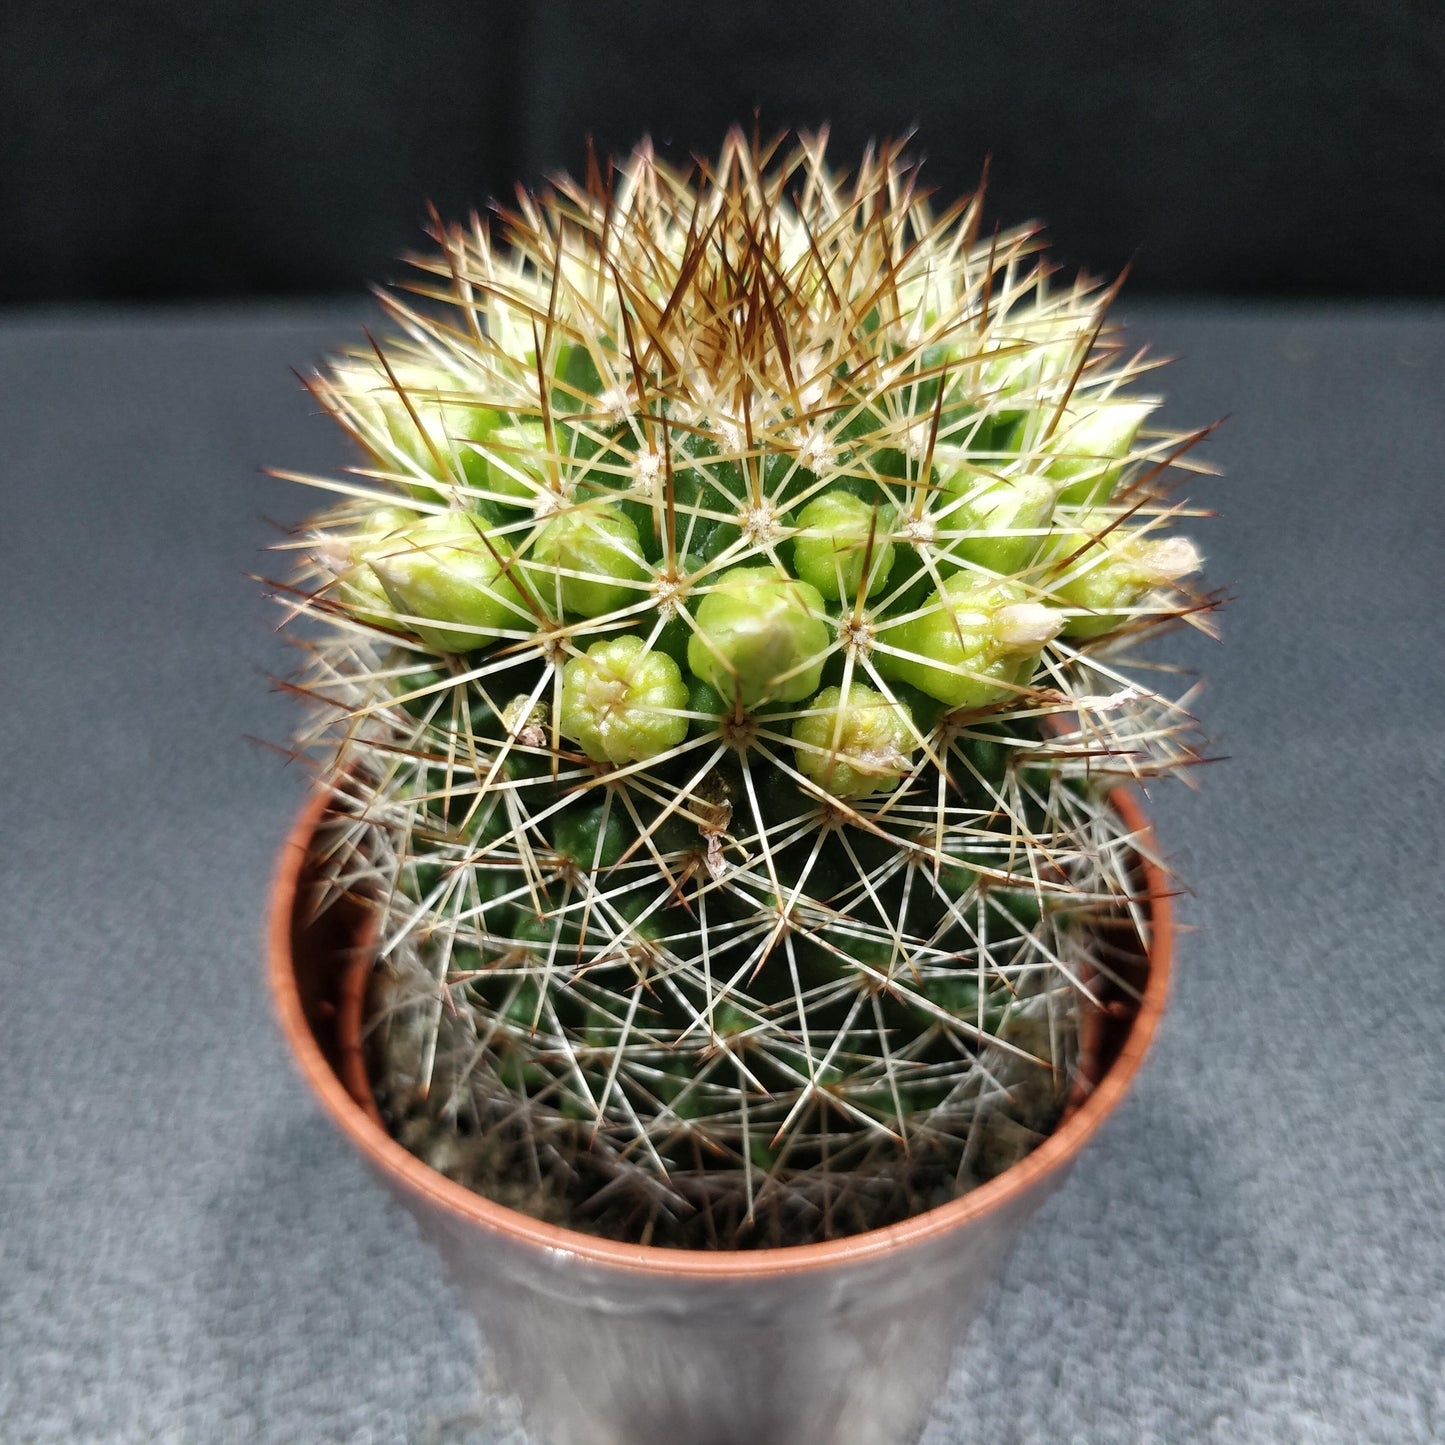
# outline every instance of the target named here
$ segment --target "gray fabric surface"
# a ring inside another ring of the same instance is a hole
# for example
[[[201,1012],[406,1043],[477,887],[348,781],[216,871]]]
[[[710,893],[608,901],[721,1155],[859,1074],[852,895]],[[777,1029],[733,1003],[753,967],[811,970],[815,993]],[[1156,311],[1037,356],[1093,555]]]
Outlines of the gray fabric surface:
[[[358,311],[300,309],[0,317],[0,726],[5,762],[0,912],[0,1440],[522,1443],[473,1370],[477,1346],[429,1251],[317,1113],[282,1050],[260,981],[261,920],[272,857],[301,797],[302,775],[242,736],[285,737],[289,711],[261,674],[286,666],[267,606],[242,572],[263,567],[269,517],[294,521],[312,500],[257,466],[333,467],[344,453],[285,370],[354,335]],[[1441,459],[1445,454],[1445,312],[1138,309],[1135,334],[1185,358],[1167,375],[1172,423],[1233,415],[1207,452],[1229,475],[1194,492],[1223,515],[1196,527],[1215,581],[1237,589],[1224,647],[1188,642],[1180,655],[1209,674],[1200,710],[1230,762],[1203,771],[1199,795],[1169,785],[1151,803],[1164,845],[1191,886],[1172,1011],[1132,1098],[1034,1225],[966,1347],[925,1442],[1418,1442],[1445,1439],[1445,991],[1435,921],[1442,915]]]

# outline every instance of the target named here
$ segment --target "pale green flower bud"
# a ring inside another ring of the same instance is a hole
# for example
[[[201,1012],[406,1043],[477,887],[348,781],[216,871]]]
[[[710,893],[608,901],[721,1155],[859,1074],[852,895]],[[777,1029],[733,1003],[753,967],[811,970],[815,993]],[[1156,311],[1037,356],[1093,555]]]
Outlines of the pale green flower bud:
[[[1092,638],[1116,629],[1130,620],[1121,611],[1136,606],[1152,589],[1177,583],[1200,568],[1203,560],[1194,544],[1188,538],[1117,529],[1091,544],[1087,533],[1071,533],[1060,538],[1055,547],[1062,558],[1078,553],[1059,579],[1051,584],[1052,600],[1064,606],[1089,610],[1067,618],[1062,631],[1071,638]]]
[[[421,520],[421,513],[398,506],[377,507],[363,519],[357,535],[357,542],[371,542],[398,532]]]
[[[314,557],[334,575],[334,582],[326,594],[360,623],[387,628],[396,628],[395,612],[377,576],[363,558],[381,539],[418,521],[418,513],[401,508],[388,506],[374,509],[359,520],[351,533],[317,533],[314,538]]]
[[[399,400],[388,411],[392,436],[401,450],[426,474],[438,475],[433,448],[448,466],[447,477],[455,477],[451,462],[460,468],[461,478],[469,487],[491,499],[530,502],[546,484],[546,436],[542,421],[530,418],[509,420],[495,410],[438,399],[434,394],[410,390],[408,395],[426,434],[425,439]],[[412,493],[424,499],[440,495],[423,483],[410,485]]]
[[[335,598],[356,620],[366,624],[391,629],[403,626],[396,621],[395,610],[373,569],[367,563],[356,563],[338,576],[334,591]]]
[[[648,576],[635,523],[612,503],[591,500],[557,513],[546,521],[526,555],[518,564],[534,593],[545,606],[589,618],[600,616],[639,601],[645,595],[639,586]]]
[[[872,688],[854,682],[845,699],[839,687],[827,687],[807,704],[807,712],[796,720],[792,729],[799,771],[824,790],[842,799],[895,790],[910,770],[910,758],[919,745],[905,704],[892,702]]]
[[[560,733],[576,742],[588,757],[620,765],[656,757],[679,745],[687,735],[688,722],[682,711],[687,708],[688,690],[677,663],[664,653],[648,651],[642,638],[625,635],[594,642],[585,655],[570,658],[564,667],[559,719]]]
[[[1066,483],[1058,498],[1068,505],[1091,505],[1104,502],[1112,495],[1143,422],[1159,403],[1155,400],[1115,398],[1070,411],[1062,419],[1047,448],[1053,457],[1045,469],[1048,475]]]
[[[436,453],[447,466],[444,480],[455,478],[459,469],[461,479],[473,487],[485,487],[488,475],[487,460],[476,444],[485,441],[498,426],[501,418],[490,409],[440,401],[435,393],[409,389],[408,396],[417,415],[416,421],[398,398],[387,410],[391,433],[399,448],[428,475],[437,475]],[[418,482],[409,488],[423,500],[437,493]],[[445,389],[445,382],[438,381],[437,390]]]
[[[964,572],[947,579],[942,589],[933,593],[918,613],[899,622],[878,627],[874,657],[883,676],[910,684],[952,708],[981,708],[1013,696],[1017,688],[1028,680],[1041,649],[1060,632],[1064,619],[1052,609],[1030,600],[1027,591],[1016,583],[985,580]]]
[[[469,472],[469,478],[478,489],[504,500],[516,499],[530,504],[548,484],[546,431],[542,422],[531,417],[514,421],[499,421],[496,427],[478,440],[477,455],[481,458],[484,470],[474,479]]]
[[[688,642],[687,660],[692,673],[730,702],[738,696],[747,708],[765,700],[799,701],[817,690],[830,637],[823,598],[815,587],[765,568],[730,568],[703,596],[695,617],[697,630]]]
[[[960,503],[941,512],[938,519],[939,544],[948,546],[944,560],[963,560],[1005,576],[1021,572],[1033,562],[1044,544],[1055,501],[1056,486],[1043,478],[1028,476],[987,484],[975,474],[957,474],[945,482],[946,489],[964,498]]]
[[[1021,393],[1021,399],[1033,393],[1048,395],[1065,385],[1077,366],[1088,341],[1092,323],[1085,317],[1039,317],[1020,312],[1010,316],[1008,322],[999,328],[999,354],[986,354],[979,371],[980,384],[985,391],[1006,397]]]
[[[390,436],[390,406],[401,406],[396,390],[387,374],[375,357],[347,357],[332,360],[321,379],[327,391],[346,402],[350,409],[368,426]],[[399,381],[404,374],[398,371]]]
[[[894,562],[894,546],[888,539],[891,518],[857,497],[843,490],[830,490],[810,501],[798,516],[799,532],[794,542],[794,569],[801,580],[815,587],[822,597],[831,601],[855,599],[859,594],[866,558],[869,575],[864,595],[870,595],[884,585]]]
[[[364,419],[388,440],[417,471],[438,480],[462,480],[475,487],[486,486],[487,461],[475,446],[499,427],[503,420],[495,411],[456,400],[465,391],[465,382],[441,369],[399,359],[389,359],[391,376],[376,358],[355,358],[332,366],[332,379]],[[422,501],[446,501],[444,491],[416,478],[407,478],[407,489]],[[436,456],[440,456],[445,470],[439,471]]]
[[[426,518],[361,547],[361,559],[370,564],[397,614],[408,620],[397,620],[392,625],[413,630],[428,646],[447,652],[465,652],[478,647],[503,632],[531,625],[531,615],[524,607],[516,588],[503,570],[510,554],[504,539],[485,536],[485,521],[470,514],[450,512]]]

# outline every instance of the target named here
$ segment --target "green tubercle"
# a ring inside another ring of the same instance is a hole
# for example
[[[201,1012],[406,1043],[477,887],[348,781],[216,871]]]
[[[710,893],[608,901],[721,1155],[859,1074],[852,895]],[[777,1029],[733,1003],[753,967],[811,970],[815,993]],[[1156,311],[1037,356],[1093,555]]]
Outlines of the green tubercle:
[[[635,523],[610,502],[591,501],[569,507],[546,520],[519,567],[544,606],[587,618],[602,616],[639,601],[645,595],[640,585],[648,576]]]
[[[764,567],[738,567],[725,572],[705,593],[695,615],[696,630],[687,647],[689,670],[730,702],[739,697],[746,708],[767,700],[785,702],[800,701],[817,690],[831,637],[822,596],[816,587]]]
[[[894,548],[888,537],[891,518],[851,493],[832,489],[809,502],[798,515],[799,532],[794,542],[794,568],[799,578],[814,587],[828,601],[851,600],[858,596],[866,564],[869,575],[864,595],[871,595],[884,585],[893,566]]]
[[[395,506],[386,506],[377,508],[366,515],[355,540],[359,543],[371,543],[402,531],[422,520],[421,514],[411,509]]]
[[[808,704],[806,713],[797,719],[792,728],[798,769],[820,788],[842,799],[895,790],[911,768],[910,759],[919,746],[908,708],[883,696],[870,687],[854,682],[845,696],[837,686],[824,689]]]
[[[615,866],[635,839],[635,831],[630,829],[625,807],[620,804],[609,808],[600,803],[563,812],[557,820],[554,831],[554,845],[558,855],[585,872],[600,872]]]
[[[1021,585],[959,573],[930,595],[919,611],[900,622],[878,625],[875,658],[880,671],[887,678],[908,683],[951,707],[972,709],[989,706],[1013,696],[1030,675],[1041,649],[1062,630],[1063,616],[1033,600]]]
[[[682,714],[688,703],[688,690],[677,664],[664,653],[649,651],[641,638],[626,635],[594,642],[584,655],[573,657],[564,665],[559,720],[560,733],[577,743],[590,759],[622,765],[655,757],[676,747],[686,736],[689,721]]]
[[[533,623],[513,582],[503,573],[510,554],[505,539],[487,536],[483,520],[470,514],[450,512],[431,516],[360,545],[360,556],[377,576],[397,616],[392,626],[413,630],[426,645],[443,652],[465,652],[483,645],[505,631]]]
[[[440,481],[460,480],[470,487],[485,487],[488,470],[486,459],[476,444],[486,441],[501,419],[489,409],[445,403],[422,392],[408,392],[422,429],[399,401],[385,409],[393,439],[421,471],[437,477],[436,453],[446,467]],[[448,494],[418,481],[408,481],[408,490],[421,501],[448,501]]]

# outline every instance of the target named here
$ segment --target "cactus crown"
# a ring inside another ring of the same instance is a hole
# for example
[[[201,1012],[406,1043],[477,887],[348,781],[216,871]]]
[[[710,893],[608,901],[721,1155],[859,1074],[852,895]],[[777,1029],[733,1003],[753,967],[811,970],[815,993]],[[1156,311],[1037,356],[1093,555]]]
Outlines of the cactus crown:
[[[827,1237],[902,1218],[997,1172],[1054,1125],[1068,1090],[1091,981],[1114,976],[1104,921],[1134,909],[1126,838],[1103,797],[1110,781],[1171,771],[1192,757],[1184,705],[1138,683],[1125,664],[1136,639],[1208,608],[1184,583],[1199,564],[1162,482],[1193,438],[1143,430],[1155,402],[1129,390],[1147,366],[1103,330],[1110,292],[1086,281],[1054,285],[1032,230],[981,232],[981,195],[935,213],[897,149],[869,152],[851,179],[828,169],[820,137],[764,149],[734,133],[717,162],[677,171],[642,147],[621,167],[520,200],[498,225],[439,230],[414,301],[385,297],[397,338],[335,361],[310,386],[365,454],[346,479],[303,478],[342,496],[294,542],[303,562],[286,597],[314,620],[301,689],[320,705],[300,742],[321,755],[342,816],[325,850],[334,891],[364,895],[380,920],[373,1048],[379,1095],[398,1134],[443,1169],[509,1203],[581,1228],[674,1244],[780,1243]]]

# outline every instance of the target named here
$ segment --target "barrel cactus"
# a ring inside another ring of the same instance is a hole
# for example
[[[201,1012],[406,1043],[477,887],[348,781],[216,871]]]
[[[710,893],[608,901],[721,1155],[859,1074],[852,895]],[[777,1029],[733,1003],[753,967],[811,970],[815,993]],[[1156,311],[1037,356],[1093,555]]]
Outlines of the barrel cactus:
[[[413,286],[384,300],[395,335],[330,361],[308,384],[359,449],[343,478],[308,478],[338,499],[293,539],[299,569],[284,589],[307,659],[295,685],[313,704],[299,739],[336,801],[319,855],[332,897],[359,898],[373,919],[376,957],[367,1032],[376,1097],[394,1134],[441,1171],[532,1215],[634,1242],[728,1248],[826,1239],[905,1218],[984,1181],[1026,1153],[1061,1117],[1075,1075],[1082,1017],[1114,970],[1110,920],[1144,920],[1130,866],[1133,841],[1106,799],[1118,782],[1172,772],[1193,759],[1187,703],[1140,681],[1129,660],[1146,635],[1207,614],[1171,480],[1192,440],[1148,426],[1158,402],[1134,389],[1150,365],[1104,326],[1110,289],[1053,281],[1032,230],[983,230],[980,195],[938,212],[896,148],[869,151],[851,176],[830,169],[819,137],[761,146],[734,134],[715,162],[674,169],[643,145],[628,160],[437,236]]]

